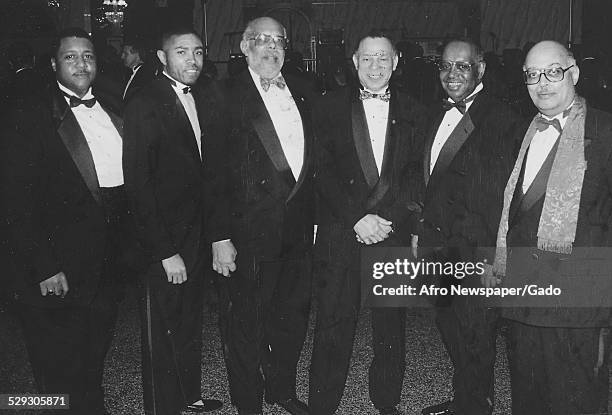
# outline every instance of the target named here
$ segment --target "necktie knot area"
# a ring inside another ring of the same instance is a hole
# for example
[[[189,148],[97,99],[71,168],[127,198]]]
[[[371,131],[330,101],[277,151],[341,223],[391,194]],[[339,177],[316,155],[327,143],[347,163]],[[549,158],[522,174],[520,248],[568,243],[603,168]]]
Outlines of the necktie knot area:
[[[562,130],[560,122],[557,118],[550,120],[547,119],[539,115],[536,119],[536,123],[535,125],[538,132],[542,132],[546,130],[551,126],[555,128],[560,134]]]
[[[273,85],[277,86],[279,89],[283,89],[286,87],[286,83],[283,77],[279,76],[273,79],[260,78],[260,83],[262,88],[266,93],[269,89]]]
[[[450,101],[446,99],[442,101],[442,106],[445,111],[448,111],[452,109],[452,108],[456,108],[461,114],[465,114],[467,110],[467,104],[475,99],[475,95],[473,95],[463,100],[461,100],[456,102]]]
[[[81,99],[74,95],[63,93],[69,100],[70,107],[72,108],[77,107],[80,105],[84,105],[88,108],[92,108],[95,104],[96,103],[96,99],[97,98],[93,97],[89,99]]]
[[[379,99],[384,102],[389,102],[390,98],[390,92],[388,88],[384,93],[373,93],[369,91],[365,90],[360,90],[360,94],[359,96],[360,100],[375,99]]]

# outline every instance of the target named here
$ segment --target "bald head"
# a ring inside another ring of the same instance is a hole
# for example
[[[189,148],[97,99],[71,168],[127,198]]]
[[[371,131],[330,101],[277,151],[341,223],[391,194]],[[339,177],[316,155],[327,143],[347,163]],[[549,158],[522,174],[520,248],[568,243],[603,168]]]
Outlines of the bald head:
[[[539,82],[527,86],[531,98],[535,105],[542,114],[552,117],[561,113],[571,105],[575,96],[575,87],[579,78],[579,71],[572,53],[563,45],[554,41],[542,41],[532,47],[526,57],[523,70],[531,73],[544,72],[539,75]],[[550,81],[546,73],[562,73],[563,79]]]

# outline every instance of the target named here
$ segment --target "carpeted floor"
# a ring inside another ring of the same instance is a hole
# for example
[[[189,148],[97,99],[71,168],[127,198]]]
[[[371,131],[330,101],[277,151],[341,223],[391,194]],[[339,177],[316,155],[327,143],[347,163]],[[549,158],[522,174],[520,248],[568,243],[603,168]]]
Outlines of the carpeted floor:
[[[451,396],[450,381],[452,370],[433,320],[433,311],[429,309],[407,309],[407,368],[403,388],[401,408],[409,415],[418,415],[423,407],[446,399]],[[114,415],[142,415],[142,391],[140,373],[140,352],[139,323],[134,292],[131,292],[122,304],[115,337],[107,359],[105,375],[106,402],[109,412]],[[34,393],[32,378],[19,326],[9,313],[0,311],[0,393]],[[377,414],[368,398],[367,370],[372,354],[370,342],[370,320],[368,310],[364,310],[359,323],[349,377],[341,405],[337,413],[342,415]],[[219,336],[216,325],[217,317],[211,306],[206,306],[203,332],[205,341],[202,359],[202,390],[207,396],[225,401],[224,408],[214,413],[232,415],[237,412],[229,403],[226,373],[223,361]],[[498,355],[496,367],[496,415],[510,413],[509,383],[504,342],[501,334],[498,338]],[[308,386],[308,366],[312,344],[313,325],[311,324],[298,369],[298,396],[306,401]],[[285,414],[280,408],[268,406],[263,409],[265,414]],[[19,411],[15,415],[26,415],[28,411]],[[10,414],[9,410],[0,412]]]

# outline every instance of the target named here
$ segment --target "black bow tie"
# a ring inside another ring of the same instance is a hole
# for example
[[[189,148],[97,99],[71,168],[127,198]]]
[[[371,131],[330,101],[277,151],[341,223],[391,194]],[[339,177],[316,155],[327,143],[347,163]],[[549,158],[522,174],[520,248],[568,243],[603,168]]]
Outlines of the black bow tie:
[[[467,103],[468,103],[474,100],[476,95],[472,95],[472,96],[466,99],[456,102],[449,101],[445,99],[445,100],[442,101],[442,106],[445,111],[448,111],[452,109],[452,108],[456,108],[461,114],[465,114],[467,110]]]
[[[538,116],[535,120],[535,125],[538,132],[542,132],[546,130],[551,126],[553,126],[560,134],[562,131],[561,125],[559,119],[555,118],[551,120],[549,120],[541,116]]]
[[[379,99],[384,102],[389,102],[390,100],[390,90],[388,89],[383,93],[377,94],[379,93],[373,93],[369,91],[365,90],[361,89],[359,95],[360,100],[375,99]]]
[[[68,98],[69,98],[70,107],[72,108],[77,107],[80,105],[84,105],[88,108],[92,108],[95,104],[96,103],[96,99],[95,97],[88,99],[81,99],[73,95],[65,93],[62,94]]]
[[[276,85],[279,89],[283,89],[286,87],[286,83],[283,77],[279,76],[274,79],[270,80],[271,79],[260,78],[260,82],[262,89],[266,92],[268,91],[271,85]]]
[[[191,93],[192,89],[192,86],[186,86],[182,88],[181,89],[184,94],[186,94]],[[164,74],[171,84],[172,86],[177,87],[177,82],[168,76]]]

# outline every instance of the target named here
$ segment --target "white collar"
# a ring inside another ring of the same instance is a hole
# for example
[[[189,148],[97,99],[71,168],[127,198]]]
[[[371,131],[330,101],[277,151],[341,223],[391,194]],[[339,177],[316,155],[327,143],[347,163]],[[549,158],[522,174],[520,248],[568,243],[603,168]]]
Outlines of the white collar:
[[[163,71],[163,75],[164,75],[172,81],[175,83],[170,85],[177,91],[180,91],[182,94],[183,89],[186,87],[191,87],[187,85],[180,82],[168,75],[166,71]]]
[[[58,81],[57,82],[60,90],[65,93],[65,94],[74,96],[78,98],[78,95],[63,85]],[[89,99],[94,98],[93,93],[92,95],[92,90],[91,85],[90,87],[86,93],[81,99],[86,100],[84,99]]]
[[[468,100],[471,97],[483,90],[483,85],[481,81],[476,87],[472,93],[462,100],[464,101]],[[454,103],[454,101],[449,97],[448,96],[447,100]]]

